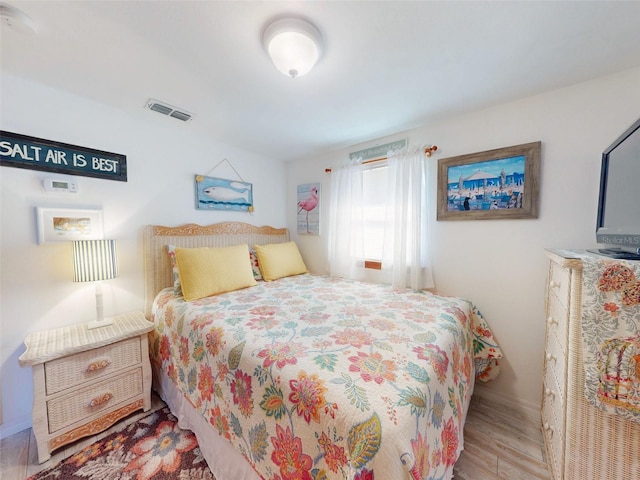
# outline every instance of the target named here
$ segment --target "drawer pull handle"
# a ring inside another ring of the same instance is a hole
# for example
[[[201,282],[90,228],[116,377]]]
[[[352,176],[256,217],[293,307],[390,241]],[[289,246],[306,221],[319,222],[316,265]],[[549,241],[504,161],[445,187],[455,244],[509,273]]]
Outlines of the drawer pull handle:
[[[550,283],[550,287],[552,288],[559,289],[561,287],[561,283],[555,280],[551,280]]]
[[[89,407],[94,407],[99,406],[107,402],[113,398],[113,394],[109,392],[107,392],[93,398],[89,403]]]
[[[547,323],[550,325],[558,324],[558,321],[554,318],[551,316],[549,316],[547,320]]]
[[[108,359],[105,359],[97,360],[89,364],[86,369],[86,373],[89,373],[101,370],[107,367],[112,363],[110,359],[106,358]]]
[[[556,361],[557,359],[558,358],[550,353],[547,353],[546,358],[549,361]]]

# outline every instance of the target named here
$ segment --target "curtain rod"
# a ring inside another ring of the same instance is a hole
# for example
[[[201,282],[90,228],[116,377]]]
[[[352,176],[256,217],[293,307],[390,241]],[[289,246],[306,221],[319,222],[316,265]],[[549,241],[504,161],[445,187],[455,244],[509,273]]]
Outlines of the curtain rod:
[[[438,147],[435,145],[431,145],[433,146],[426,147],[425,150],[425,154],[427,157],[431,157],[433,153],[433,152],[437,151]],[[385,161],[387,160],[387,157],[381,157],[383,158],[379,158],[365,161],[362,162],[362,165],[370,164]],[[332,169],[330,168],[325,168],[325,173],[331,173]]]

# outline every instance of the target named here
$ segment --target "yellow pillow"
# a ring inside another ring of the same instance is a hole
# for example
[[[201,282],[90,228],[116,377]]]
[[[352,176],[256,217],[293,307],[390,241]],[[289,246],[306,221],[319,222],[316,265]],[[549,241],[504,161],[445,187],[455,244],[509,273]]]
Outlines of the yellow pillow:
[[[190,301],[221,293],[256,285],[251,266],[247,244],[229,247],[219,248],[202,247],[198,248],[175,248],[177,265],[184,299]]]
[[[307,269],[302,258],[295,242],[289,242],[285,243],[262,245],[255,245],[255,250],[258,258],[258,262],[261,273],[264,280],[269,281],[288,276],[306,273]]]

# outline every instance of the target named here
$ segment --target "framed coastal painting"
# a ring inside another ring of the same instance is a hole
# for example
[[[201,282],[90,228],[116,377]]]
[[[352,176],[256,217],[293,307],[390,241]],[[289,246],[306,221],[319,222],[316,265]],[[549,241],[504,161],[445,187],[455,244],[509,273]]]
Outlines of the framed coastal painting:
[[[320,183],[314,183],[310,184],[297,185],[297,233],[300,235],[320,235]]]
[[[103,214],[101,209],[76,209],[54,208],[37,207],[36,210],[38,237],[38,243],[43,244],[67,242],[78,240],[92,240],[103,239]]]
[[[541,142],[534,142],[486,151],[440,159],[438,165],[437,220],[469,220],[537,218],[541,151]]]
[[[196,175],[195,182],[196,209],[207,210],[218,210],[245,211],[252,212],[254,208],[253,205],[253,191],[252,184],[244,182],[200,175]]]

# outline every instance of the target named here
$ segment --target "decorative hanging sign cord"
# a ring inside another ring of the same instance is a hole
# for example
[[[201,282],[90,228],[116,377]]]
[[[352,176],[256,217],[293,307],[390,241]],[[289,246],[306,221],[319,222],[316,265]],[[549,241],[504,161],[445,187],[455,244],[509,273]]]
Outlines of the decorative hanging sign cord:
[[[231,168],[242,182],[246,183],[245,181],[235,168],[227,158],[224,158],[214,166],[205,176],[210,176],[211,173],[221,165],[221,164],[226,162]]]

